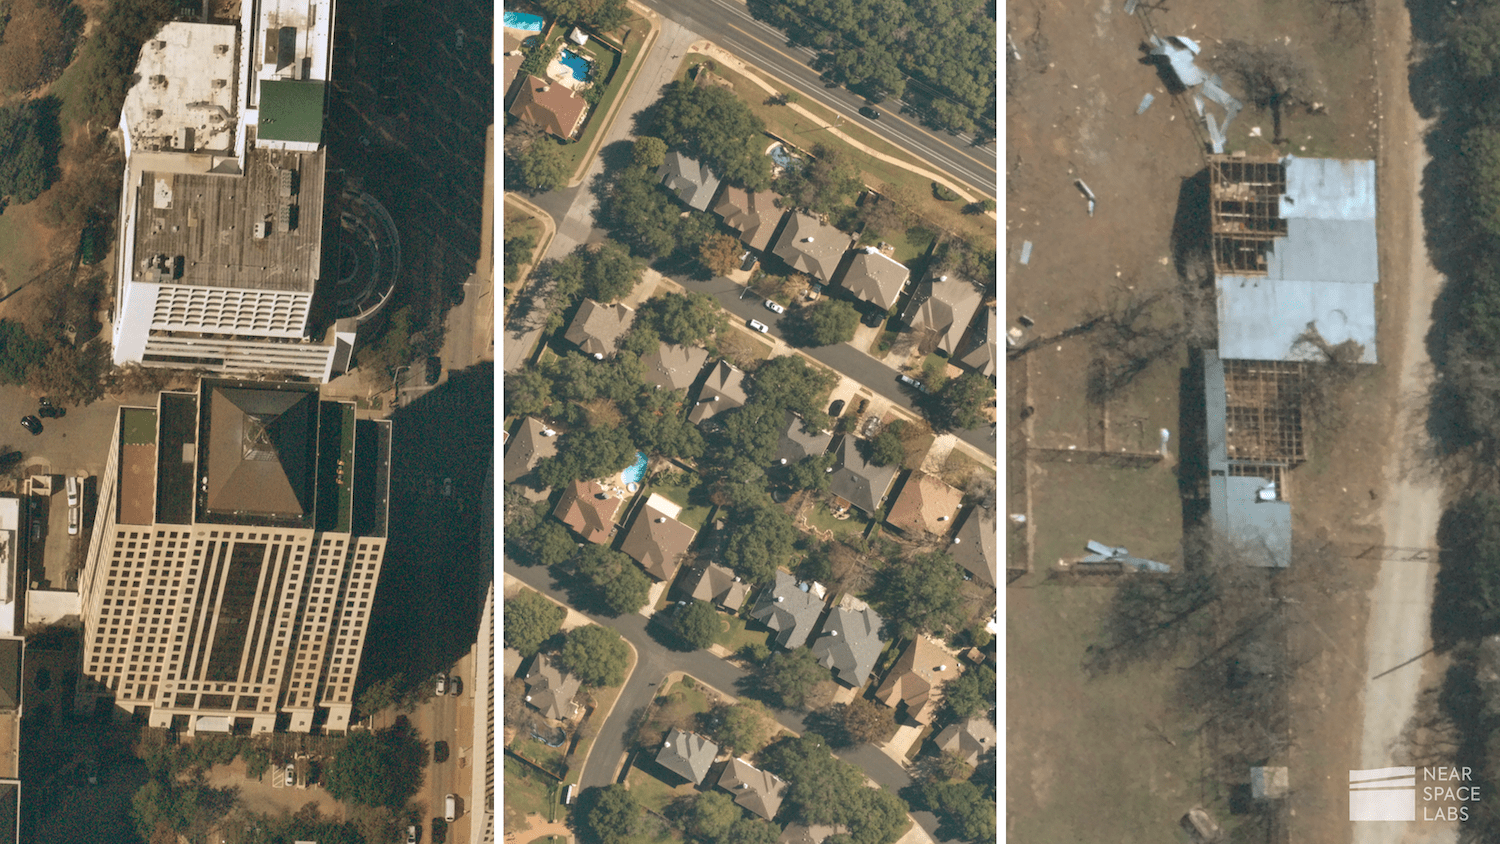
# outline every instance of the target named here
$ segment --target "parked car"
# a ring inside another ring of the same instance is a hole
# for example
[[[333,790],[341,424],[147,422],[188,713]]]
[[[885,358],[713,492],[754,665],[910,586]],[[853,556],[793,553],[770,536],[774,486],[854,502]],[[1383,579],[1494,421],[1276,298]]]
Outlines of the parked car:
[[[786,308],[772,300],[769,299],[764,302],[765,307],[773,312],[784,315]]]
[[[294,787],[296,784],[296,770],[295,763],[288,763],[285,767],[285,779],[287,787]]]
[[[878,120],[880,117],[880,111],[868,106],[864,106],[859,109],[859,114],[871,120]]]
[[[419,833],[418,826],[414,824],[410,824],[407,829],[406,844],[417,844],[419,837]]]
[[[81,516],[81,512],[78,507],[74,506],[69,508],[68,513],[68,531],[69,535],[77,535],[79,532]]]
[[[450,823],[458,818],[458,800],[456,794],[448,793],[445,799],[445,815],[444,820]]]
[[[447,693],[448,683],[448,677],[444,674],[440,674],[436,677],[435,692],[438,695],[443,695]]]
[[[79,502],[79,479],[75,476],[70,476],[66,478],[66,484],[67,502],[69,507],[76,507]]]
[[[426,360],[425,383],[429,386],[435,385],[441,377],[442,373],[442,363],[440,357],[436,356],[428,356]]]
[[[39,419],[34,416],[22,416],[21,423],[33,436],[43,433],[43,427]]]
[[[447,761],[449,757],[449,747],[446,741],[435,741],[433,747],[434,763],[442,763]]]
[[[876,328],[880,327],[884,321],[886,315],[876,312],[866,312],[862,318],[862,322],[869,327]]]
[[[831,417],[836,418],[841,415],[846,405],[845,400],[837,400],[832,403],[827,414]]]
[[[768,333],[769,327],[757,320],[751,319],[747,322],[751,329],[761,333]]]
[[[38,411],[38,415],[42,418],[60,418],[66,415],[66,409],[48,406],[41,406]]]
[[[900,375],[899,380],[903,383],[925,393],[929,392],[924,383],[907,375]]]
[[[871,437],[878,428],[881,420],[880,415],[873,415],[868,418],[865,423],[862,430],[862,435],[867,438]]]
[[[455,676],[450,678],[450,695],[455,696],[461,695],[462,691],[462,684],[461,679]]]

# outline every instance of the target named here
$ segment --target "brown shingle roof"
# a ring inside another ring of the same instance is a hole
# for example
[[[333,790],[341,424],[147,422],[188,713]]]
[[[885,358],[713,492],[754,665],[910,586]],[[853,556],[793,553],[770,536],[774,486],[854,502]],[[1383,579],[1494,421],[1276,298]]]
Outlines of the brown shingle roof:
[[[935,279],[930,277],[922,282],[901,317],[912,329],[930,329],[939,333],[938,349],[951,355],[956,351],[975,314],[982,303],[982,294],[978,287],[968,280],[956,277],[942,276]]]
[[[565,85],[529,75],[523,82],[514,99],[510,111],[513,116],[540,126],[553,135],[566,139],[571,139],[581,124],[588,104]]]
[[[975,765],[980,754],[997,746],[997,726],[984,714],[980,714],[951,725],[940,733],[934,741],[941,751],[956,753],[962,757],[968,765]]]
[[[588,355],[611,355],[616,351],[619,341],[628,331],[635,317],[635,310],[623,304],[605,305],[586,298],[565,333],[565,339],[580,347]]]
[[[959,661],[926,636],[919,636],[902,654],[876,693],[877,699],[893,708],[905,701],[909,717],[923,724],[930,723],[937,707],[938,695],[934,693],[944,684],[959,675]]]
[[[794,269],[813,276],[825,283],[830,281],[852,239],[849,235],[831,226],[826,225],[805,214],[797,213],[788,222],[774,248],[774,253]]]
[[[622,551],[638,562],[653,576],[664,581],[670,580],[676,572],[682,558],[686,553],[696,534],[695,530],[647,504],[641,507],[632,526],[621,547]]]
[[[889,510],[887,518],[888,523],[910,534],[926,533],[940,535],[946,534],[953,526],[953,518],[959,508],[962,498],[961,492],[933,476],[915,471],[907,480]]]
[[[555,436],[543,436],[543,431],[549,430],[543,423],[531,417],[527,417],[507,446],[504,457],[504,479],[506,483],[514,482],[531,471],[542,458],[555,455],[557,451]]]
[[[721,217],[726,225],[740,233],[740,240],[756,251],[764,251],[785,212],[775,204],[781,199],[779,195],[769,192],[748,192],[741,188],[727,186],[721,196],[720,200],[712,210]]]
[[[906,267],[870,247],[854,256],[841,282],[842,286],[858,298],[872,303],[883,310],[888,310],[894,306],[909,275]]]
[[[691,583],[691,598],[718,604],[730,611],[739,611],[748,595],[748,584],[737,579],[732,570],[715,563],[711,563],[695,573],[696,580]]]
[[[668,344],[663,342],[658,349],[642,358],[643,375],[646,381],[668,390],[688,390],[702,370],[709,356],[705,349],[694,347]]]
[[[613,526],[613,518],[621,503],[620,499],[608,497],[597,481],[574,481],[566,488],[553,514],[586,540],[598,544],[608,543]]]
[[[720,361],[710,374],[707,381],[699,394],[699,399],[688,415],[688,420],[696,424],[733,408],[744,406],[748,398],[744,386],[744,372],[733,367],[724,361]]]
[[[718,780],[717,785],[734,795],[735,802],[757,815],[768,820],[773,819],[782,804],[782,794],[787,785],[784,781],[766,771],[761,770],[738,758],[732,758]]]
[[[986,508],[976,507],[964,519],[948,551],[957,563],[972,573],[977,580],[992,587],[997,586],[997,537],[995,512]]]
[[[957,362],[986,376],[995,375],[997,352],[996,345],[997,313],[995,308],[990,308],[975,321],[964,345],[964,350],[959,356]]]

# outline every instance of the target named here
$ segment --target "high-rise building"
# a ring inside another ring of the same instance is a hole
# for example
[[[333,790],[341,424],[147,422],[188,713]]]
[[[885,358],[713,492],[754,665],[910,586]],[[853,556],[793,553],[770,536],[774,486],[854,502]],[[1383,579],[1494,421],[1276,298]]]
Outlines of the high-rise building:
[[[155,407],[121,407],[100,484],[97,515],[78,588],[84,627],[83,668],[75,705],[82,712],[112,700],[118,713],[147,717],[151,725],[187,731],[346,729],[370,612],[386,546],[391,438],[389,420],[357,420],[353,403],[321,400],[316,384],[201,379],[197,392],[162,392]]]
[[[329,307],[314,308],[324,251],[326,149],[323,145],[324,106],[331,69],[332,0],[244,0],[239,25],[171,21],[141,47],[135,83],[127,93],[120,121],[126,159],[118,236],[113,345],[115,362],[197,369],[229,374],[285,372],[323,382],[347,369],[363,300],[355,294],[324,292]]]

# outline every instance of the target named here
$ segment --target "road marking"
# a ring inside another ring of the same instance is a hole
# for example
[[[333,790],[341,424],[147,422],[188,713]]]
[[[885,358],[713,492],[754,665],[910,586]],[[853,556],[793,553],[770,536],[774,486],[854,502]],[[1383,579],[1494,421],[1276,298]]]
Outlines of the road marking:
[[[943,140],[936,135],[909,121],[897,113],[890,116],[904,123],[913,130],[924,134],[928,134],[959,156],[961,160],[969,162],[990,173],[997,173],[996,169]],[[943,157],[942,153],[919,142],[902,140],[908,151],[918,150],[943,161],[947,169],[953,169],[957,162]],[[748,38],[793,62],[801,61],[768,43],[732,23],[725,23],[726,26],[739,32]],[[819,100],[820,104],[833,109],[850,108],[849,117],[858,116],[857,111],[842,103],[836,101]],[[983,194],[986,190],[976,185],[971,186]],[[812,91],[806,91],[812,98],[819,99]],[[875,136],[888,143],[895,143],[888,139]],[[784,80],[777,80],[784,84],[791,86]],[[756,66],[765,73],[766,68]],[[961,174],[952,173],[955,177]],[[867,129],[870,134],[876,134]]]

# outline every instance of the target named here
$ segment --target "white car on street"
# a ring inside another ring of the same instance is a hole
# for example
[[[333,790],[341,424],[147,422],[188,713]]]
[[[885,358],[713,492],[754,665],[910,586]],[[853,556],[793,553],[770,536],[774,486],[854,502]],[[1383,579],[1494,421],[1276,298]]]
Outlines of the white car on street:
[[[756,320],[752,319],[748,321],[749,328],[761,333],[768,333],[769,329],[767,325]]]

